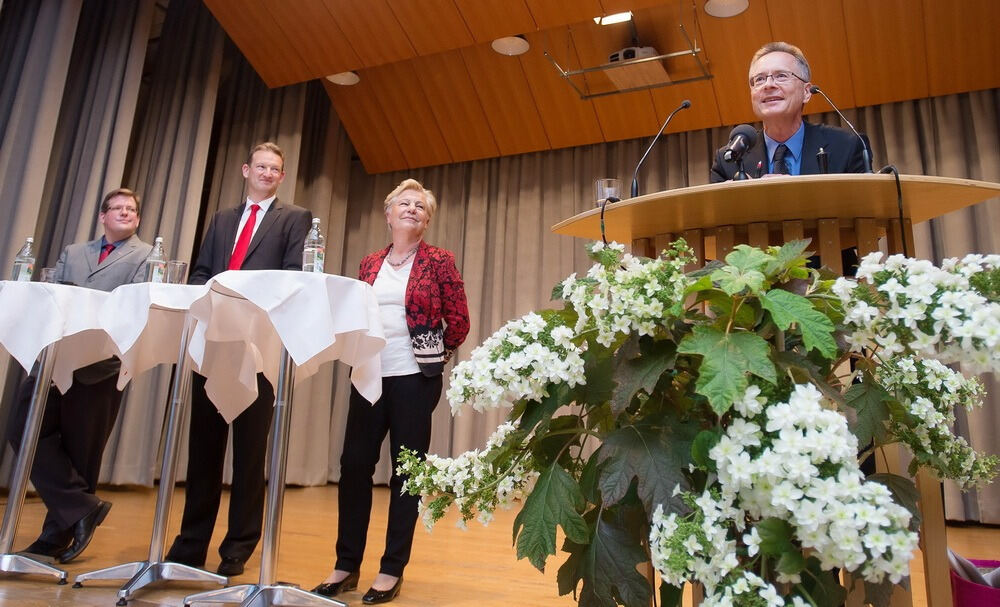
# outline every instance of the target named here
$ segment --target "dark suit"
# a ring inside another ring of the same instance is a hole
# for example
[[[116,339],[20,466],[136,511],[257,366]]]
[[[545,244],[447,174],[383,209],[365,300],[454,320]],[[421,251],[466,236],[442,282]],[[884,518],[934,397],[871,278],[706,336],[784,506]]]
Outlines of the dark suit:
[[[204,377],[195,373],[192,384],[192,401],[185,506],[180,531],[167,556],[167,560],[199,566],[204,564],[220,505],[224,463],[229,427],[206,395]],[[227,533],[219,548],[220,556],[246,561],[260,540],[265,496],[264,470],[268,431],[273,411],[274,395],[273,386],[258,372],[258,398],[233,421],[233,475]],[[303,244],[312,220],[311,211],[275,200],[265,214],[257,216],[258,226],[241,267],[246,270],[278,269],[301,270]],[[202,284],[215,275],[227,270],[245,204],[218,212],[212,219],[189,279],[190,284]]]
[[[54,387],[50,389],[30,479],[47,507],[41,538],[53,544],[64,545],[70,541],[73,524],[97,508],[101,501],[95,495],[104,449],[119,410],[122,394],[116,387],[120,361],[111,357],[75,371],[73,384],[64,395]],[[141,281],[144,277],[145,261],[152,247],[133,235],[108,255],[104,262],[98,263],[102,239],[67,246],[62,252],[56,266],[56,279],[107,292],[122,284]],[[16,451],[19,447],[36,378],[31,374],[19,387],[6,436]]]
[[[862,143],[852,131],[836,127],[805,122],[805,130],[801,155],[800,174],[821,174],[816,155],[821,147],[826,151],[828,162],[828,173],[863,173],[868,171],[864,161]],[[767,150],[762,132],[758,131],[758,142],[743,158],[744,169],[753,177],[759,162],[766,173],[768,168]],[[710,175],[710,182],[714,183],[731,180],[739,169],[737,163],[723,161],[725,145],[716,152]]]

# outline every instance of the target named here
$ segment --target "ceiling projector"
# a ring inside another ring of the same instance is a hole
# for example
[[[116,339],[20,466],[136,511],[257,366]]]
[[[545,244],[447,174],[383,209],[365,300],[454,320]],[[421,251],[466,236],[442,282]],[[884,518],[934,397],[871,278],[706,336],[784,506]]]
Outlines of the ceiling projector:
[[[611,53],[608,58],[609,63],[640,59],[657,56],[657,52],[655,48],[650,46],[641,47],[633,46],[624,48],[618,51]]]

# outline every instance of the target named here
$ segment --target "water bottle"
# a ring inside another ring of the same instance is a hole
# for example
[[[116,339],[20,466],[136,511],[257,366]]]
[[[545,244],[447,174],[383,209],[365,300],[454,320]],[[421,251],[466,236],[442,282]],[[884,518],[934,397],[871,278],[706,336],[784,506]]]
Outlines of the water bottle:
[[[16,255],[14,260],[12,276],[12,281],[31,281],[35,262],[33,250],[33,238],[28,236],[23,246]]]
[[[325,246],[325,240],[320,230],[320,218],[313,218],[312,225],[304,242],[302,270],[306,272],[324,273]]]
[[[145,282],[160,283],[165,282],[166,267],[167,262],[163,244],[163,237],[159,236],[155,238],[154,244],[146,260],[145,277]]]

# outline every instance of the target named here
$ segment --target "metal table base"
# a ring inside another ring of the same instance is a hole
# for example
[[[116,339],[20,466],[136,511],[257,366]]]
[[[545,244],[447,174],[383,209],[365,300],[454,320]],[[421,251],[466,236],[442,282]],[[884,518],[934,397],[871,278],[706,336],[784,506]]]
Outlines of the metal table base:
[[[281,354],[276,390],[275,410],[271,438],[270,469],[262,543],[262,552],[259,583],[241,585],[190,595],[184,599],[184,606],[200,603],[240,603],[242,607],[268,607],[272,605],[325,606],[347,607],[346,603],[327,598],[291,586],[275,583],[275,570],[279,542],[285,482],[285,472],[290,425],[292,389],[294,370],[291,358],[283,346]]]
[[[27,417],[9,488],[8,499],[0,529],[0,572],[30,574],[43,574],[57,576],[59,584],[66,584],[67,573],[63,570],[25,555],[11,552],[34,458],[49,391],[58,342],[45,346],[39,357],[39,369],[32,395]]]
[[[192,318],[188,316],[181,340],[175,373],[171,385],[164,441],[164,446],[151,540],[147,560],[123,564],[77,575],[73,587],[78,589],[85,580],[128,580],[118,592],[118,605],[125,605],[136,591],[154,582],[167,580],[180,581],[210,582],[225,585],[229,578],[190,566],[163,560],[166,530],[174,490],[181,425],[189,403],[191,372],[187,354],[188,341],[192,330]]]

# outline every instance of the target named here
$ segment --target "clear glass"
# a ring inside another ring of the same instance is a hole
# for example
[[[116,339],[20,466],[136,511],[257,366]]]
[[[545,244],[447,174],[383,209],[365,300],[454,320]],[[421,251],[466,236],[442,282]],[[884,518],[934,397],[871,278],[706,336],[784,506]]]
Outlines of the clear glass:
[[[53,267],[46,267],[41,269],[39,280],[40,282],[51,283],[56,283],[56,269]]]
[[[621,180],[616,178],[601,178],[595,180],[594,193],[595,206],[601,206],[605,201],[610,202],[617,202],[622,198]]]
[[[188,270],[188,266],[187,262],[178,260],[172,260],[167,262],[166,271],[166,283],[173,284],[185,284],[187,279]]]

